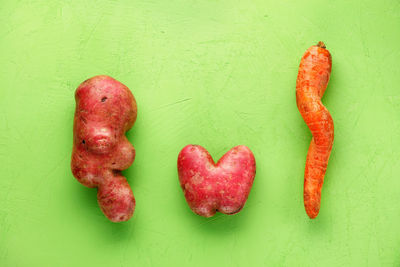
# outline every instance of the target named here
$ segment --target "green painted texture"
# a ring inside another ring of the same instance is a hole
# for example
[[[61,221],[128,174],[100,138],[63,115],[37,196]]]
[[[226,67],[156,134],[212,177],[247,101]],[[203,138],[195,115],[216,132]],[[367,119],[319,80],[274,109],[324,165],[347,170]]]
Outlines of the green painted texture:
[[[64,1],[0,0],[0,266],[400,266],[400,2],[396,0],[365,1],[327,0],[294,1],[180,0],[162,1],[100,0]],[[98,208],[95,189],[85,188],[74,179],[70,170],[75,88],[84,80],[97,74],[107,74],[126,84],[135,95],[138,105],[138,120],[127,136],[138,152],[134,164],[124,173],[133,189],[137,203],[133,218],[126,223],[116,224],[109,222]],[[176,163],[178,152],[188,143],[203,145],[217,159],[233,146],[243,144],[251,148],[257,160],[257,175],[246,206],[239,214],[231,216],[219,214],[212,218],[202,218],[192,213],[186,203],[178,182]],[[306,155],[311,136],[296,107],[295,86],[300,58],[306,49],[321,40],[325,42],[333,57],[332,76],[322,101],[331,113],[335,126],[335,139],[322,193],[321,211],[317,219],[309,220],[303,208],[303,176]]]

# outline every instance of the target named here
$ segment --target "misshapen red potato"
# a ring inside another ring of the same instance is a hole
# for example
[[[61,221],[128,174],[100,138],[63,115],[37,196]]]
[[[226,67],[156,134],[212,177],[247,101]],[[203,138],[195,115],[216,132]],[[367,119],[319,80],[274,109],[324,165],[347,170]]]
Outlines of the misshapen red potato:
[[[133,126],[137,116],[137,107],[135,99],[128,87],[108,76],[94,76],[80,84],[75,93],[76,107],[74,121],[74,134],[71,164],[72,173],[81,184],[90,188],[98,187],[98,202],[101,209],[108,219],[114,222],[126,221],[132,216],[135,206],[135,200],[131,189],[125,177],[122,176],[121,171],[126,169],[133,163],[135,156],[135,149],[125,136],[125,132]]]
[[[243,207],[247,199],[252,186],[256,170],[255,158],[249,148],[245,146],[237,146],[228,151],[216,164],[206,149],[198,145],[188,145],[182,149],[178,157],[178,171],[180,183],[187,201],[192,211],[201,216],[208,217],[215,215],[216,211],[226,214],[234,214],[239,212]]]

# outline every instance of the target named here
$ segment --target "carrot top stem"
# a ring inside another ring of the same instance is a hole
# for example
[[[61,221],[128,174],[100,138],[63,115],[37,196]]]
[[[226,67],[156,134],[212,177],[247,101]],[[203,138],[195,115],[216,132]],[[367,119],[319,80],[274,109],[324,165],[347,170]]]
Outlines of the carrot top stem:
[[[323,43],[325,42],[319,41],[317,45],[317,46],[322,48],[326,48],[325,44]]]

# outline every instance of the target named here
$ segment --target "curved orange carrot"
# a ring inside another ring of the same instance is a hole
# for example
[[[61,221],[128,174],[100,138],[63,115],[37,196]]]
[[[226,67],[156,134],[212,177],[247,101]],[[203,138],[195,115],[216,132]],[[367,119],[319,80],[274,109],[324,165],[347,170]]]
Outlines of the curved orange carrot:
[[[316,46],[312,46],[306,51],[301,60],[297,79],[296,90],[296,96],[297,106],[305,122],[309,128],[313,137],[307,155],[304,180],[304,203],[306,212],[311,219],[315,218],[319,214],[321,195],[321,191],[327,166],[333,143],[334,135],[334,129],[332,117],[329,112],[322,104],[321,99],[327,86],[330,76],[332,63],[330,54],[323,42],[319,42]]]

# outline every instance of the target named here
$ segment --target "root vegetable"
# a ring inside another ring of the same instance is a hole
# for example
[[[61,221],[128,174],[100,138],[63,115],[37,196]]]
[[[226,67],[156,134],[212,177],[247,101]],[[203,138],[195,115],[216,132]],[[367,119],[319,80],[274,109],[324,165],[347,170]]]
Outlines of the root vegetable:
[[[315,218],[318,214],[320,209],[321,191],[333,143],[334,135],[334,127],[332,118],[329,112],[322,103],[321,99],[327,87],[331,71],[332,62],[330,53],[321,41],[316,46],[312,46],[306,51],[301,60],[297,79],[296,94],[297,106],[305,122],[313,135],[306,159],[304,182],[304,204],[306,212],[311,219]]]
[[[228,151],[216,164],[210,154],[202,147],[198,145],[188,145],[182,149],[178,157],[178,171],[180,183],[187,201],[192,211],[201,216],[208,217],[215,215],[216,211],[227,214],[234,214],[239,212],[243,207],[247,199],[252,186],[256,170],[255,160],[253,154],[247,146],[237,146]]]
[[[135,206],[135,200],[131,189],[126,179],[122,176],[121,171],[126,169],[133,163],[135,156],[135,150],[124,134],[133,126],[137,116],[137,107],[135,99],[130,90],[123,84],[108,76],[94,76],[80,84],[75,93],[76,107],[74,121],[73,149],[71,163],[71,169],[73,174],[79,182],[85,186],[98,188],[98,202],[101,209],[107,218],[114,222],[126,221],[132,216]]]

